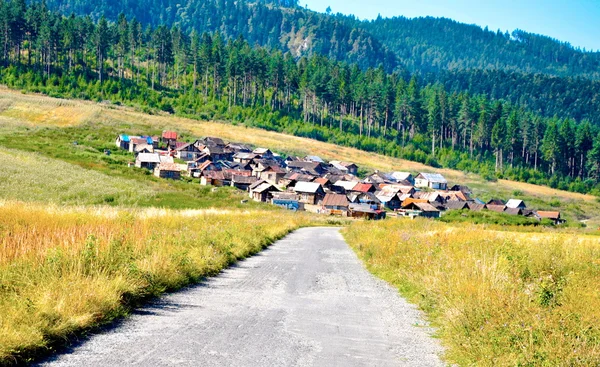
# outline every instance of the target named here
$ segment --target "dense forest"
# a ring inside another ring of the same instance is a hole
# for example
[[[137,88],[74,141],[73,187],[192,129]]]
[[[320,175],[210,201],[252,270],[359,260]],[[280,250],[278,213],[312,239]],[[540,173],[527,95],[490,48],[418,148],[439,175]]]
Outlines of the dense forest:
[[[159,25],[176,26],[185,34],[218,32],[227,40],[243,36],[249,43],[289,52],[296,58],[318,54],[339,61],[355,63],[363,70],[382,65],[386,72],[395,71],[406,76],[407,71],[419,74],[425,83],[442,83],[451,92],[487,95],[489,99],[502,99],[548,117],[600,120],[600,82],[594,81],[600,78],[600,53],[583,51],[547,37],[518,30],[510,34],[492,31],[442,18],[422,18],[410,19],[399,17],[369,21],[360,21],[352,16],[321,14],[299,7],[294,0],[190,0],[184,3],[173,0],[47,0],[48,6],[65,14],[89,15],[95,21],[105,14],[109,21],[115,22],[120,12],[124,11],[127,18],[136,18],[143,24],[155,27]]]
[[[430,164],[479,173],[491,180],[501,177],[548,185],[574,191],[600,193],[600,129],[586,120],[580,122],[570,119],[547,118],[508,102],[490,100],[486,96],[450,91],[441,83],[424,85],[417,76],[386,72],[384,66],[363,69],[359,65],[335,60],[316,54],[297,58],[293,54],[251,44],[242,38],[227,39],[220,33],[186,33],[180,27],[147,26],[122,14],[112,23],[102,16],[96,23],[91,17],[67,16],[47,10],[45,3],[26,4],[24,0],[0,2],[0,40],[2,44],[0,82],[11,87],[57,96],[88,99],[133,105],[150,112],[161,110],[192,118],[226,120],[355,147]]]

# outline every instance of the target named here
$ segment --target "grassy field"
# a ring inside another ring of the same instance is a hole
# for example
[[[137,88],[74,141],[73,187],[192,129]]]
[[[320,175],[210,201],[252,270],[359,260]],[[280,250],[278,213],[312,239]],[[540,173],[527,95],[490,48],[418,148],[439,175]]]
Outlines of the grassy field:
[[[275,216],[263,211],[187,211],[143,210],[134,211],[105,208],[101,210],[69,209],[58,206],[24,206],[20,204],[4,203],[0,209],[0,364],[5,364],[51,350],[57,341],[63,341],[74,333],[112,320],[127,314],[131,306],[148,297],[198,281],[203,277],[216,273],[236,260],[255,253],[292,230],[309,223],[309,216],[284,212]]]
[[[488,182],[476,175],[445,169],[435,170],[425,165],[307,139],[256,129],[222,123],[179,118],[166,115],[149,115],[123,107],[77,101],[68,101],[35,95],[26,95],[4,89],[0,95],[0,121],[4,122],[0,128],[0,146],[13,149],[31,151],[113,176],[131,179],[142,179],[147,183],[152,179],[140,178],[142,173],[126,168],[126,163],[132,160],[132,156],[123,152],[115,152],[112,143],[117,133],[158,133],[165,129],[175,129],[188,138],[215,136],[228,140],[268,147],[278,152],[300,154],[316,154],[326,159],[351,160],[365,169],[424,171],[435,171],[443,173],[451,182],[468,185],[473,189],[475,196],[485,200],[495,197],[524,199],[530,207],[544,210],[560,210],[570,222],[584,221],[591,229],[600,227],[600,202],[593,196],[567,192],[529,184],[504,181]],[[217,202],[211,199],[195,202],[209,192],[187,192],[190,185],[184,184],[166,183],[162,180],[154,180],[151,184],[159,200],[152,199],[142,205],[159,205],[183,208],[205,207]],[[100,153],[107,148],[112,149],[114,153],[111,157],[105,157]],[[231,200],[226,205],[233,205],[235,200]]]
[[[438,329],[438,335],[447,349],[446,361],[465,366],[593,366],[600,365],[600,250],[600,238],[581,235],[557,233],[549,230],[523,233],[515,227],[516,231],[492,231],[481,226],[464,224],[460,226],[427,220],[406,221],[390,220],[383,222],[356,222],[343,231],[344,236],[372,272],[396,286],[410,301],[419,305]]]

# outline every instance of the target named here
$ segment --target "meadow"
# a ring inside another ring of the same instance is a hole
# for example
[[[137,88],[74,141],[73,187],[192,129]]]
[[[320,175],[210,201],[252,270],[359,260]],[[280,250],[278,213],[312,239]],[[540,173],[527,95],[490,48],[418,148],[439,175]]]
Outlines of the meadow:
[[[77,333],[127,315],[131,308],[146,299],[199,281],[203,278],[214,274],[234,262],[257,252],[294,229],[310,223],[309,216],[282,212],[275,216],[263,211],[223,211],[122,210],[105,207],[92,210],[86,207],[42,206],[5,202],[0,209],[0,364],[22,362],[39,354],[48,353]]]
[[[482,225],[466,224],[456,225],[427,220],[389,220],[384,222],[357,222],[343,230],[343,235],[372,272],[398,288],[402,295],[420,307],[437,329],[437,334],[446,348],[446,361],[464,366],[595,366],[600,364],[600,256],[600,238],[550,230],[522,231],[520,227],[503,228],[502,232]]]

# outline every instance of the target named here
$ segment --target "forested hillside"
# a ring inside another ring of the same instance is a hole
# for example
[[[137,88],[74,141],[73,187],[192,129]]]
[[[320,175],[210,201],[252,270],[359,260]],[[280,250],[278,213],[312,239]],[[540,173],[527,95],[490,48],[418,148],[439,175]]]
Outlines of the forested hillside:
[[[547,37],[518,30],[510,34],[485,30],[477,26],[462,24],[448,19],[432,18],[409,19],[401,17],[364,22],[347,16],[316,13],[300,7],[292,0],[259,0],[255,1],[211,0],[192,0],[181,4],[173,0],[121,0],[117,1],[63,0],[47,0],[48,6],[68,14],[90,15],[94,21],[105,15],[109,21],[115,21],[122,10],[128,18],[137,18],[144,26],[175,25],[186,33],[218,32],[226,39],[234,39],[241,35],[250,43],[290,52],[294,58],[319,54],[340,61],[355,63],[362,69],[383,65],[385,72],[397,71],[403,74],[408,70],[419,75],[422,84],[442,82],[449,91],[484,95],[492,99],[503,99],[545,116],[600,121],[600,83],[591,81],[600,78],[600,54],[582,51]]]
[[[253,45],[241,38],[227,40],[219,33],[187,33],[178,27],[148,27],[121,14],[115,24],[101,17],[97,23],[89,17],[66,16],[47,10],[42,2],[28,6],[21,0],[0,3],[0,12],[3,16],[0,38],[5,46],[1,59],[3,66],[0,82],[16,88],[58,96],[131,104],[151,112],[159,110],[195,118],[227,120],[355,147],[430,164],[479,173],[490,179],[502,177],[583,192],[598,191],[600,178],[600,128],[586,121],[578,122],[571,119],[547,118],[511,103],[491,100],[484,96],[450,91],[441,84],[422,85],[417,78],[386,72],[383,67],[362,69],[358,65],[332,60],[318,54],[297,58],[291,54]]]

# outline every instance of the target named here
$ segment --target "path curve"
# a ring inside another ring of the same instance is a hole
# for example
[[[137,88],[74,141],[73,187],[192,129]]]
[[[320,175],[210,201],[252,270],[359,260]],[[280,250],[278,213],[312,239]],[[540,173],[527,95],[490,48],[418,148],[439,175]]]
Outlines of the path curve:
[[[291,234],[257,255],[239,263],[197,286],[163,297],[158,301],[135,312],[132,316],[110,330],[93,336],[82,344],[41,364],[47,366],[253,366],[444,366],[438,356],[443,350],[421,317],[421,313],[399,296],[396,290],[369,273],[343,239],[337,228],[303,228]]]

